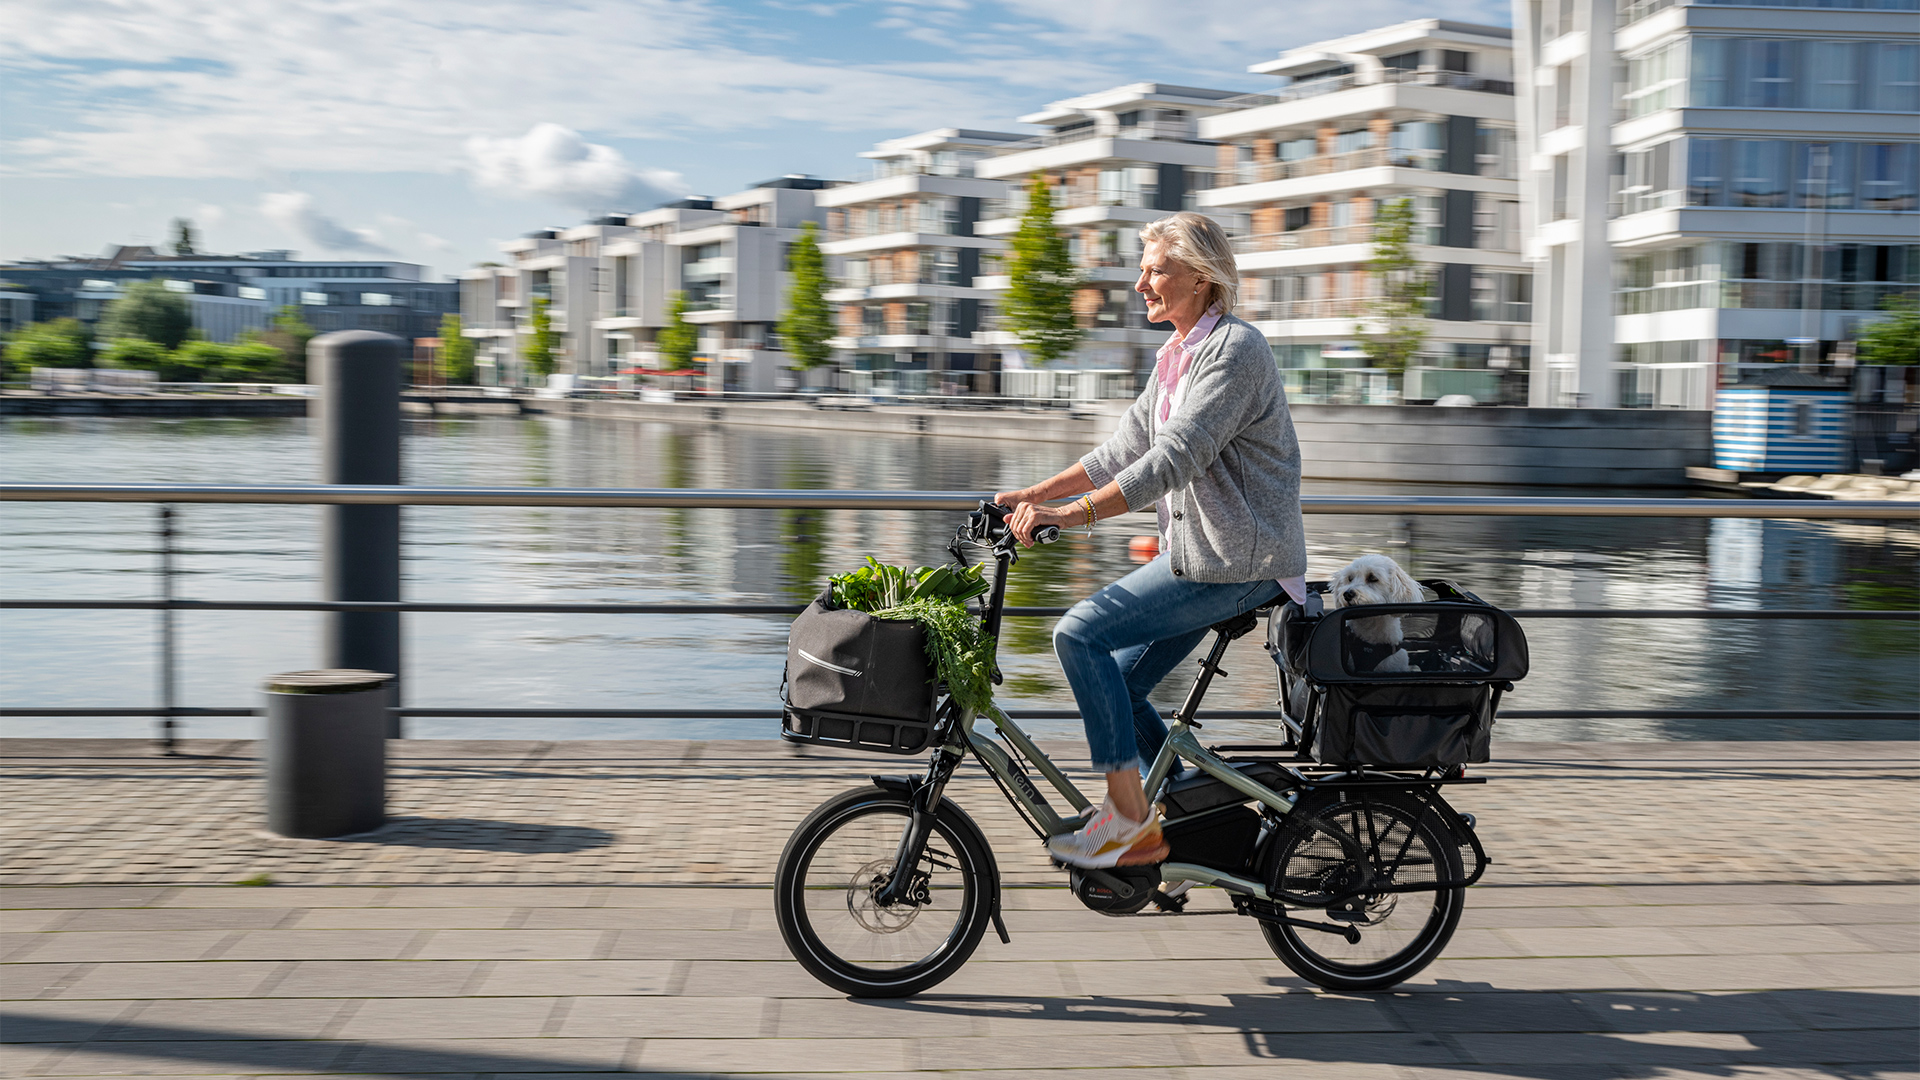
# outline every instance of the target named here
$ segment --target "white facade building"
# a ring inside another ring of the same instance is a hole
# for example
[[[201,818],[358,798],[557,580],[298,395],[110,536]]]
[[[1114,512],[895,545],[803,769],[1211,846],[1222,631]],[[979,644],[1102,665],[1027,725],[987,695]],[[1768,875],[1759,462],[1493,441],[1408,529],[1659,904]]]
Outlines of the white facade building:
[[[1531,279],[1520,257],[1520,206],[1516,172],[1511,35],[1503,28],[1424,18],[1292,50],[1248,70],[1288,79],[1277,93],[1245,96],[1199,124],[1200,135],[1221,143],[1214,187],[1198,196],[1202,206],[1245,213],[1248,233],[1236,239],[1244,316],[1264,331],[1289,375],[1290,392],[1303,399],[1390,400],[1389,379],[1371,368],[1355,336],[1380,291],[1371,270],[1374,219],[1383,204],[1408,199],[1416,217],[1411,251],[1431,283],[1429,335],[1403,386],[1407,401],[1463,393],[1485,402],[1507,400],[1522,392],[1509,374],[1524,364],[1530,337]]]
[[[1710,407],[1713,388],[1771,362],[1817,362],[1841,351],[1888,296],[1913,293],[1920,278],[1920,30],[1911,0],[1768,4],[1521,0],[1515,4],[1530,258],[1538,269],[1533,393],[1540,405]]]
[[[1005,146],[975,165],[976,175],[1009,183],[1006,202],[985,207],[976,235],[1005,238],[1017,232],[1028,178],[1039,173],[1052,189],[1056,224],[1064,233],[1087,282],[1075,307],[1088,333],[1074,357],[1056,366],[1109,373],[1108,386],[1096,392],[1077,387],[1074,396],[1130,396],[1138,373],[1148,369],[1169,328],[1148,326],[1142,301],[1132,288],[1138,277],[1138,229],[1153,220],[1179,210],[1197,210],[1233,221],[1238,215],[1206,206],[1199,197],[1214,184],[1215,148],[1198,130],[1205,118],[1228,109],[1235,92],[1152,83],[1136,83],[1059,102],[1019,120],[1048,129],[1044,134]],[[979,344],[999,351],[1008,370],[1025,367],[1013,333],[990,326],[975,337]],[[1002,393],[1055,395],[1038,384],[1053,381],[1042,371],[1031,377],[1003,376]],[[1009,281],[1002,270],[988,268],[974,285],[991,293],[1003,292]]]
[[[973,342],[994,292],[976,287],[983,253],[991,255],[1004,248],[1004,240],[975,233],[984,207],[1003,203],[1008,183],[976,176],[975,166],[995,150],[1025,138],[1016,134],[947,128],[884,141],[861,155],[873,161],[873,177],[820,192],[817,201],[826,211],[827,228],[823,252],[831,258],[837,287],[827,298],[837,306],[839,336],[832,341],[841,365],[860,373],[852,381],[890,383],[907,393],[952,386],[978,391],[991,390],[991,365]]]

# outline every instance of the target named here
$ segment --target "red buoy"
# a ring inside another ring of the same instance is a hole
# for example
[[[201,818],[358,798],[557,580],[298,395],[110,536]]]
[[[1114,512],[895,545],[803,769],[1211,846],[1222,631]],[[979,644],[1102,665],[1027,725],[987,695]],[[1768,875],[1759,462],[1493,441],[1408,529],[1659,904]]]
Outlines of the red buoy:
[[[1154,535],[1140,535],[1132,538],[1129,543],[1129,553],[1131,560],[1140,563],[1149,562],[1159,554],[1160,548],[1159,536]]]

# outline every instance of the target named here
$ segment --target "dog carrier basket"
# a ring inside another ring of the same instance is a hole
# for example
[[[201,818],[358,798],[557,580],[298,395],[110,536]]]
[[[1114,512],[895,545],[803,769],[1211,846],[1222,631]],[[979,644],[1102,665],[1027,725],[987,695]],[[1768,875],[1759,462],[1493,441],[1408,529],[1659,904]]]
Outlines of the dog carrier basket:
[[[1491,729],[1501,694],[1528,673],[1528,650],[1524,634],[1515,619],[1449,581],[1436,579],[1420,582],[1438,598],[1425,603],[1368,605],[1331,610],[1323,609],[1324,583],[1313,583],[1306,606],[1290,601],[1272,612],[1267,646],[1278,667],[1282,700],[1292,732],[1316,761],[1330,765],[1362,765],[1385,769],[1428,769],[1488,761]]]
[[[936,694],[933,665],[927,654],[924,630],[910,620],[878,619],[865,612],[835,607],[830,589],[812,602],[792,623],[782,690],[784,713],[782,735],[788,740],[885,753],[916,754],[931,744]]]

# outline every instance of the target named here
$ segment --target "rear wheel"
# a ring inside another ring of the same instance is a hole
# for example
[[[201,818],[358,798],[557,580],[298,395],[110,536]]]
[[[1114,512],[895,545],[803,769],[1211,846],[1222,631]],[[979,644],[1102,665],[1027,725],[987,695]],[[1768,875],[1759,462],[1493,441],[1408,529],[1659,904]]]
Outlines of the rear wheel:
[[[823,983],[856,997],[899,997],[918,993],[946,979],[970,957],[987,928],[995,884],[986,843],[977,826],[954,803],[942,800],[904,902],[883,905],[876,897],[892,876],[898,849],[911,821],[910,797],[898,792],[868,788],[848,791],[819,806],[793,833],[780,860],[776,877],[776,915],[784,940],[797,961]]]
[[[1350,790],[1313,793],[1302,799],[1271,843],[1265,861],[1265,884],[1294,917],[1357,931],[1358,941],[1319,930],[1263,922],[1262,931],[1272,949],[1294,972],[1326,989],[1380,991],[1418,973],[1443,950],[1458,925],[1464,903],[1464,887],[1408,892],[1367,891],[1367,886],[1401,885],[1460,880],[1464,877],[1457,839],[1420,800],[1404,793],[1366,793]],[[1340,895],[1358,887],[1362,892],[1326,907],[1300,903]]]

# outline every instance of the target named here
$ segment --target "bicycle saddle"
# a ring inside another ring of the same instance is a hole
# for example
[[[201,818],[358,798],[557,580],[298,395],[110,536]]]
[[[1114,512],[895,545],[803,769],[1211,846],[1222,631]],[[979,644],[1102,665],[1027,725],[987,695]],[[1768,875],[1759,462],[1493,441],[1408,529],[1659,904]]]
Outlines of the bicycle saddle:
[[[1258,608],[1210,626],[1210,631],[1226,634],[1230,640],[1236,639],[1253,630],[1257,625],[1260,612],[1267,609]]]

